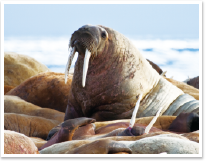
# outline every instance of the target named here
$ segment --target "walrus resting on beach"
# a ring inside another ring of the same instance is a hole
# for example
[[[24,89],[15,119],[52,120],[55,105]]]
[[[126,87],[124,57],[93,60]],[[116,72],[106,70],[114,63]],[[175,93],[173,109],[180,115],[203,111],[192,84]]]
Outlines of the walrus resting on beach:
[[[173,115],[182,112],[191,112],[194,110],[199,108],[199,102],[192,97],[186,94],[159,75],[139,52],[135,47],[125,36],[110,28],[98,25],[99,26],[84,25],[72,34],[69,45],[71,50],[65,72],[65,82],[67,81],[67,77],[75,52],[79,53],[75,66],[71,89],[69,92],[68,104],[65,114],[65,120],[80,117],[90,117],[100,121],[130,118],[132,114],[135,104],[140,94],[143,95],[137,117],[154,116],[160,107],[163,107],[161,114]]]
[[[182,113],[178,116],[162,116],[158,117],[161,108],[155,117],[146,117],[140,118],[133,120],[133,118],[130,120],[119,120],[100,122],[94,122],[95,120],[88,118],[83,117],[74,119],[70,119],[63,122],[60,126],[56,127],[57,131],[51,139],[39,149],[41,153],[74,153],[72,154],[81,153],[88,153],[93,154],[97,153],[101,154],[118,152],[122,151],[132,153],[142,153],[135,150],[136,149],[130,149],[127,145],[132,143],[132,141],[142,140],[147,138],[153,140],[152,138],[155,136],[161,137],[157,144],[152,145],[154,149],[156,149],[154,153],[162,153],[164,149],[168,153],[197,153],[198,148],[198,144],[194,142],[199,142],[199,137],[197,129],[199,129],[199,121],[198,123],[199,116],[193,113]],[[166,137],[165,139],[170,142],[175,139],[181,139],[176,141],[172,144],[180,144],[177,142],[186,141],[181,143],[182,145],[176,147],[172,147],[171,148],[171,143],[162,146],[159,144],[165,143],[160,141],[163,136]],[[196,148],[196,152],[192,150],[193,146],[192,144],[190,148],[182,147],[187,144],[189,140],[193,140],[190,143],[195,143]],[[115,141],[116,146],[110,146],[112,141]],[[125,142],[129,143],[125,145],[120,143],[125,143]],[[169,150],[166,150],[168,147],[173,149]],[[159,147],[163,148],[160,151]],[[142,152],[145,153],[151,153],[149,152]],[[130,124],[133,122],[134,120],[134,124]],[[145,148],[141,149],[145,151]],[[182,135],[186,137],[180,136]],[[138,142],[136,146],[138,146]]]

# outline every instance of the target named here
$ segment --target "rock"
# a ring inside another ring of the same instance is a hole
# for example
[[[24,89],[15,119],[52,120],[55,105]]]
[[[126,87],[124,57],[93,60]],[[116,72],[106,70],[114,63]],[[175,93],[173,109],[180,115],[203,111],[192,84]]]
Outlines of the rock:
[[[68,78],[67,84],[65,84],[65,76],[63,73],[47,72],[45,73],[39,74],[28,79],[20,85],[8,92],[6,95],[13,95],[17,96],[26,101],[41,107],[45,107],[57,110],[61,112],[65,112],[66,106],[67,108],[69,90],[70,90],[72,79],[72,75],[69,75]]]
[[[55,120],[46,119],[41,117],[25,115],[24,114],[6,113],[4,113],[4,129],[6,130],[10,130],[18,132],[23,134],[29,137],[38,137],[43,139],[47,139],[46,138],[49,132],[53,127],[57,126],[60,122]]]
[[[172,84],[176,86],[183,91],[183,92],[192,96],[196,99],[199,100],[199,90],[195,88],[190,85],[187,84],[183,82],[180,82],[170,78],[164,78],[167,80],[172,83]]]
[[[4,95],[4,113],[10,113],[23,114],[33,116],[37,116],[42,117],[47,119],[56,120],[60,122],[63,122],[65,114],[63,112],[59,112],[59,111],[47,108],[42,108],[31,103],[27,102],[16,96],[6,95]]]
[[[26,55],[23,55],[12,52],[5,52],[4,55],[4,85],[13,86],[17,86],[27,79],[31,77],[40,73],[49,71],[51,70],[44,65],[32,58]]]
[[[39,154],[37,147],[35,145],[32,140],[28,137],[22,134],[12,131],[8,130],[4,130],[4,154]]]

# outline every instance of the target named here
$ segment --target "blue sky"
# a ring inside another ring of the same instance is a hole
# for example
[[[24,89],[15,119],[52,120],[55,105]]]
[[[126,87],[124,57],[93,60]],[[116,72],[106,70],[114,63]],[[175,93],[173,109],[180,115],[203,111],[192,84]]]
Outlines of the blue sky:
[[[70,36],[72,32],[85,24],[95,24],[93,25],[101,24],[112,28],[132,38],[151,39],[151,38],[156,39],[199,39],[199,5],[195,4],[112,4],[40,4],[5,4],[4,9],[4,30],[5,38],[10,37],[24,37],[28,36],[43,37]]]

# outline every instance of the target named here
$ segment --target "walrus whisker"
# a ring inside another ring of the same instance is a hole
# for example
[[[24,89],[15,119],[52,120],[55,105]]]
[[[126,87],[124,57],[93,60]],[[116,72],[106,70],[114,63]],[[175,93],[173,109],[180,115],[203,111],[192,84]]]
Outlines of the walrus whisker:
[[[156,114],[156,115],[151,121],[145,129],[145,134],[148,134],[153,125],[156,121],[159,116],[159,115],[163,108],[163,106],[161,107],[160,108]]]
[[[76,47],[74,46],[71,51],[69,56],[68,61],[66,65],[65,74],[65,85],[67,82],[67,78],[71,64],[74,57],[76,51]]]
[[[87,49],[86,48],[84,60],[83,73],[82,82],[82,86],[85,87],[86,77],[88,69],[89,61],[91,54],[91,52]]]

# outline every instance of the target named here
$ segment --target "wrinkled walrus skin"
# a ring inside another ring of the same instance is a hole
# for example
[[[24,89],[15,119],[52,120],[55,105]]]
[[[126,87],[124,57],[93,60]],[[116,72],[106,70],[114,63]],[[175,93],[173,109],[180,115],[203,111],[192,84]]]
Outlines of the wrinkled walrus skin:
[[[174,101],[185,93],[167,81],[155,71],[149,63],[140,53],[132,43],[125,36],[110,28],[102,26],[98,26],[84,25],[72,34],[69,46],[75,52],[71,52],[65,73],[67,75],[70,65],[69,61],[73,59],[72,53],[78,52],[78,58],[75,65],[74,73],[71,88],[69,92],[68,103],[64,120],[80,117],[88,117],[96,119],[98,121],[102,121],[131,118],[132,113],[139,96],[141,94],[143,95],[137,117],[154,116],[160,107],[163,106],[162,115],[165,111],[169,115],[173,115],[178,108],[187,102],[195,99],[190,97],[185,103],[181,98],[182,103],[177,103]],[[85,63],[88,53],[91,53],[91,57],[89,57],[88,69],[86,75],[86,81],[84,81],[83,72],[83,66],[85,70]],[[167,110],[171,103],[175,106],[175,110],[169,109],[169,113]],[[190,112],[193,108],[199,108],[199,106],[191,106]]]

